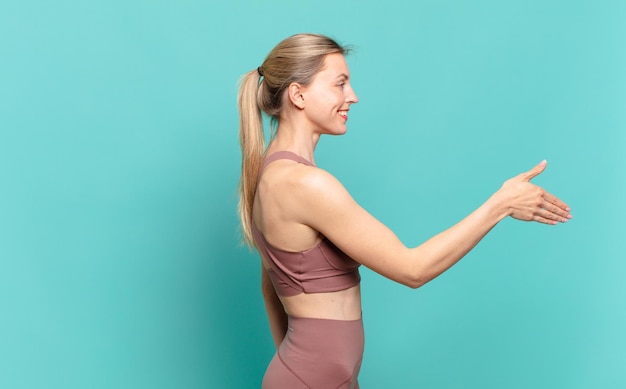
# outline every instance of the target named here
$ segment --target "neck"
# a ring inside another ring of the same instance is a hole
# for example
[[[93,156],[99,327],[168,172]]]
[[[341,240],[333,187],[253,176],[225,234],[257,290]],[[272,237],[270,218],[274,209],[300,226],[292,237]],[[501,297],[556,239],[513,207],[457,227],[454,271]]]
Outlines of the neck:
[[[317,133],[301,130],[302,126],[298,126],[294,123],[289,121],[283,122],[282,120],[277,129],[275,137],[271,141],[268,147],[268,154],[278,151],[290,151],[306,159],[312,163],[315,163],[314,156],[315,148],[319,140],[320,135]]]

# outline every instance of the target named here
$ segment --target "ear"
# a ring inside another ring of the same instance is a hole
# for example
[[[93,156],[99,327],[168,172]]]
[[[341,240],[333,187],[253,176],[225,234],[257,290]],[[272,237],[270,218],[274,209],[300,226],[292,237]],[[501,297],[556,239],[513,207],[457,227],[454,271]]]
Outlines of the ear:
[[[303,88],[300,84],[294,82],[289,85],[287,89],[287,94],[290,102],[295,106],[300,109],[304,109],[305,103],[304,105]]]

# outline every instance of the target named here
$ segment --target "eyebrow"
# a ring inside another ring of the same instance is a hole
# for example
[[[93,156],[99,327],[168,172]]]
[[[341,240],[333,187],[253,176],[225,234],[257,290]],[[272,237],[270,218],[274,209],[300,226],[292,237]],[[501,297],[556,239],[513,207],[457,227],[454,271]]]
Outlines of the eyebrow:
[[[348,74],[342,73],[340,74],[336,77],[336,79],[343,78],[348,79],[351,77]]]

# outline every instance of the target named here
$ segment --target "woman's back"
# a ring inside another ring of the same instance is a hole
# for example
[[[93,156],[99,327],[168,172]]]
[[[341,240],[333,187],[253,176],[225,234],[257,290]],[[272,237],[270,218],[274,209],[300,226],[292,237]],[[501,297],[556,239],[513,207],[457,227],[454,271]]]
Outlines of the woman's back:
[[[354,261],[318,232],[299,222],[299,216],[307,207],[299,202],[297,192],[305,189],[299,187],[298,182],[307,177],[307,170],[316,169],[312,163],[291,152],[279,151],[267,156],[260,174],[258,188],[253,209],[253,222],[252,227],[256,245],[262,256],[264,264],[287,313],[299,317],[308,317],[347,320],[359,319],[361,314],[360,301],[358,262]]]

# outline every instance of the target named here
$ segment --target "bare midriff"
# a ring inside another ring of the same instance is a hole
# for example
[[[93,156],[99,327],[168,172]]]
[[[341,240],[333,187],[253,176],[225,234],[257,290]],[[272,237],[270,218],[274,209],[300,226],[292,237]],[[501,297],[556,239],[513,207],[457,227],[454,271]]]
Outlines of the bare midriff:
[[[341,291],[318,293],[303,293],[292,296],[279,296],[287,314],[294,317],[327,319],[338,320],[356,320],[361,319],[361,300],[360,285],[357,285]]]

